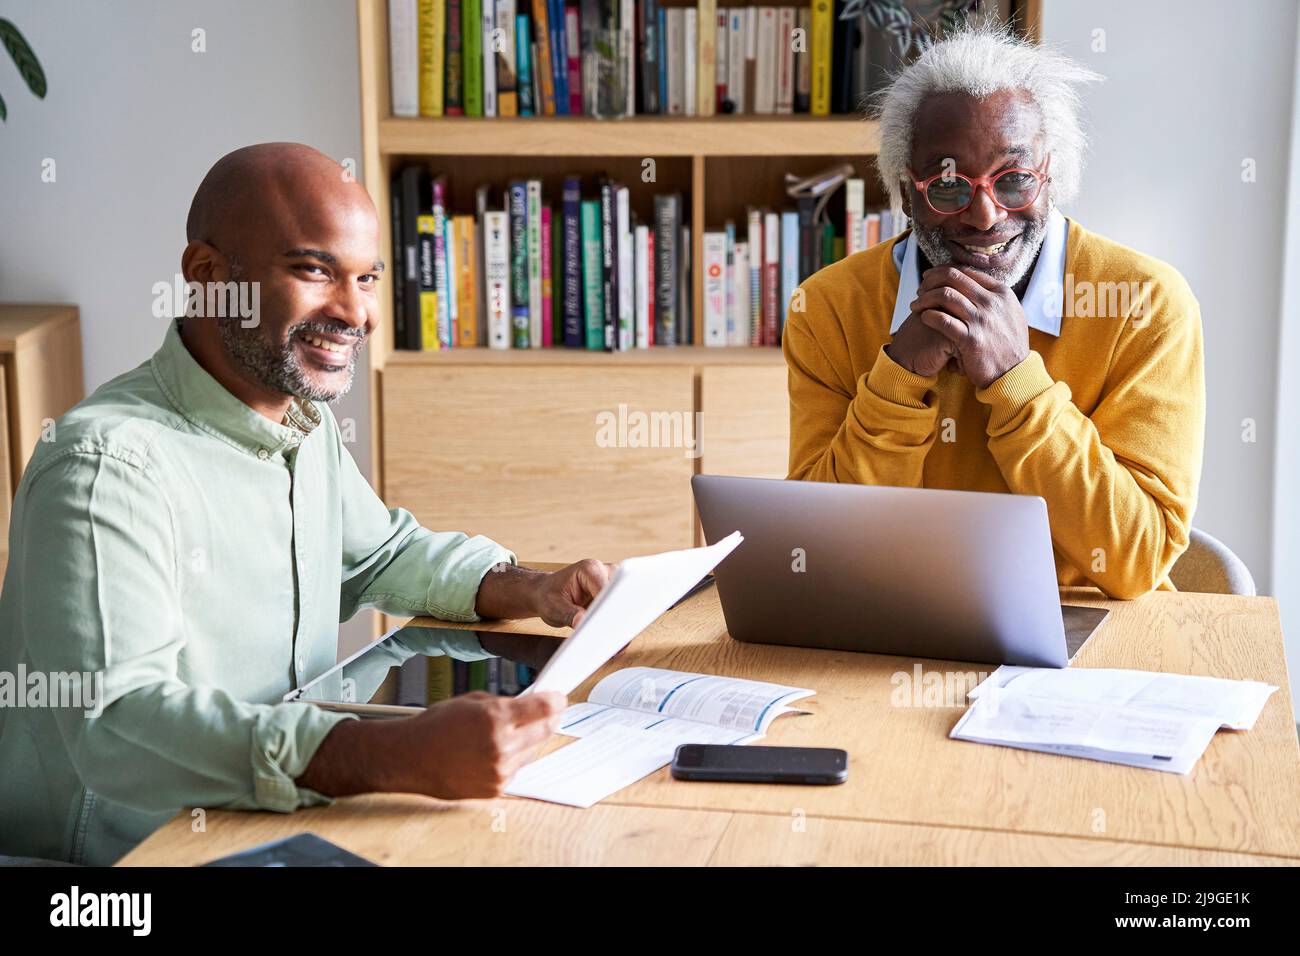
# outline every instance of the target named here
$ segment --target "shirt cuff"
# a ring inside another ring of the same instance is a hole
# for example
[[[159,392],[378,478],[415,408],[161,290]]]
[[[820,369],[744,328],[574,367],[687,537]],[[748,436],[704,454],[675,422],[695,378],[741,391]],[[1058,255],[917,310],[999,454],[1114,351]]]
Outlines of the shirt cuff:
[[[465,623],[481,621],[476,611],[477,594],[483,578],[499,563],[517,564],[516,555],[485,536],[472,536],[459,546],[454,560],[437,575],[429,587],[425,613],[438,619]]]
[[[1039,353],[1031,350],[1027,357],[983,389],[976,389],[975,396],[979,401],[992,407],[988,428],[990,434],[998,432],[1026,405],[1051,388],[1056,384],[1046,369]]]
[[[866,386],[874,394],[885,401],[915,409],[927,408],[926,395],[937,384],[938,376],[921,376],[901,366],[888,355],[883,344],[866,379]]]
[[[332,798],[313,790],[298,786],[295,781],[304,773],[324,739],[337,724],[345,720],[359,719],[354,715],[325,711],[309,704],[287,703],[272,707],[258,717],[254,725],[252,745],[252,765],[255,801],[260,808],[273,811],[290,812],[301,807],[333,803]]]

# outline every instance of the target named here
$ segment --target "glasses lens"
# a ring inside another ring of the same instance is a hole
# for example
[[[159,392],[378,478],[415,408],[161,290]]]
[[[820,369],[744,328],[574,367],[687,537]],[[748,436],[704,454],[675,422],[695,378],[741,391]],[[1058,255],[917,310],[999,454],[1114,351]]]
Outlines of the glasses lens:
[[[937,178],[928,186],[926,195],[929,203],[936,210],[943,213],[957,212],[963,209],[969,204],[972,193],[971,184],[963,178],[954,176]]]
[[[1029,205],[1035,200],[1039,189],[1039,180],[1027,172],[1011,170],[998,177],[993,183],[995,195],[999,203],[1008,209],[1018,209]]]

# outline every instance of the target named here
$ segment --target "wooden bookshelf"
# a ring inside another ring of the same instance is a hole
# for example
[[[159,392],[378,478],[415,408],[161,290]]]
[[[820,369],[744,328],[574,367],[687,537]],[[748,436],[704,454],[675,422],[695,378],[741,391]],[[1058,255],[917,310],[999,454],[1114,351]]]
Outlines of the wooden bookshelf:
[[[706,472],[784,477],[789,420],[785,365],[779,349],[680,347],[609,353],[559,348],[532,350],[453,349],[431,353],[394,350],[391,289],[384,289],[379,326],[367,348],[371,389],[373,481],[386,501],[409,508],[426,524],[491,534],[527,559],[568,561],[588,555],[610,560],[667,547],[684,547],[700,540],[688,489],[690,475]],[[702,234],[732,218],[742,230],[746,206],[785,208],[784,173],[807,174],[848,162],[866,182],[868,205],[884,205],[873,166],[879,146],[879,124],[856,116],[642,116],[608,120],[569,116],[513,118],[393,118],[390,111],[386,0],[357,0],[364,178],[383,222],[383,258],[394,263],[388,219],[390,178],[406,163],[417,162],[449,177],[452,213],[472,213],[473,189],[482,181],[500,188],[511,178],[541,178],[545,196],[558,198],[563,176],[605,173],[629,185],[633,210],[648,222],[654,193],[679,192],[691,227],[694,341],[703,340]],[[619,406],[695,413],[705,436],[702,455],[687,459],[677,450],[604,449],[593,455],[593,415]],[[1036,30],[1038,2],[999,0],[1020,10],[1021,22]],[[656,181],[642,182],[642,163],[655,159]]]

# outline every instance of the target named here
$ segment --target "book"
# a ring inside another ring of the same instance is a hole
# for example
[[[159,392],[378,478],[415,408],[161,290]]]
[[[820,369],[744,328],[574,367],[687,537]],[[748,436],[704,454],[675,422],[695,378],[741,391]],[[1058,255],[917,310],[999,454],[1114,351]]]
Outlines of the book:
[[[758,27],[756,58],[756,87],[754,101],[754,111],[759,114],[768,115],[776,112],[776,97],[778,81],[778,66],[780,59],[778,52],[777,21],[777,8],[764,6],[757,9]]]
[[[407,339],[405,300],[405,255],[403,247],[404,233],[402,218],[403,194],[403,173],[399,172],[390,180],[390,208],[391,238],[395,259],[393,289],[394,333],[394,347],[405,350]]]
[[[563,341],[566,346],[580,348],[585,347],[585,331],[582,307],[583,290],[582,281],[582,270],[581,183],[578,177],[565,177],[563,185],[561,214],[562,218],[562,307]]]
[[[809,37],[810,47],[810,112],[815,115],[829,115],[831,108],[831,77],[833,46],[833,0],[812,0],[810,17],[811,33]]]
[[[497,116],[497,77],[498,67],[495,49],[496,45],[495,28],[495,0],[480,0],[481,31],[482,88],[483,116],[490,118]]]
[[[699,0],[697,27],[697,48],[696,65],[698,73],[696,94],[697,98],[696,114],[702,116],[714,116],[716,104],[717,36],[717,0]]]
[[[446,17],[444,0],[418,0],[419,114],[434,118],[443,114],[443,91]]]
[[[526,246],[529,329],[529,348],[542,348],[542,281],[541,184],[539,180],[531,179],[526,184],[527,221],[526,230]]]
[[[390,86],[390,106],[393,117],[416,117],[420,111],[419,59],[418,37],[419,25],[417,0],[388,0]]]
[[[758,112],[757,107],[758,84],[757,69],[759,22],[759,8],[755,6],[744,7],[745,26],[744,31],[745,46],[744,51],[744,69],[745,113],[752,114]]]
[[[743,8],[733,8],[727,13],[728,19],[727,85],[726,92],[727,98],[724,102],[724,112],[744,113],[746,97],[745,80],[745,53],[746,47],[745,26],[746,18]]]
[[[527,15],[517,15],[516,20],[515,40],[516,48],[516,64],[518,73],[517,90],[520,116],[532,116],[536,111],[532,73],[531,39],[530,20]]]
[[[747,241],[738,241],[734,244],[733,287],[734,291],[733,308],[733,323],[736,337],[732,345],[750,346],[750,286],[749,247]]]
[[[677,278],[678,299],[677,310],[677,344],[694,345],[693,320],[692,248],[690,227],[683,222],[678,237]]]
[[[401,280],[404,284],[402,296],[404,310],[405,348],[418,351],[422,349],[422,320],[420,310],[418,254],[419,250],[418,220],[430,195],[430,179],[428,171],[423,166],[411,165],[403,168],[401,175],[401,227],[402,273]]]
[[[540,207],[541,327],[540,347],[549,347],[553,344],[554,318],[554,279],[552,271],[554,259],[552,229],[552,211],[549,205]]]
[[[683,51],[685,24],[685,11],[681,8],[665,8],[665,40],[667,87],[667,107],[666,112],[670,115],[680,116],[685,114],[685,71],[686,65]]]
[[[434,215],[420,215],[417,219],[418,242],[419,300],[421,335],[423,350],[439,350],[438,323],[439,299],[436,280],[437,265],[436,221]]]
[[[616,233],[618,237],[618,325],[617,348],[621,351],[634,347],[635,329],[635,306],[634,251],[632,243],[629,190],[621,185],[615,193]]]
[[[847,244],[846,252],[851,255],[866,248],[865,239],[865,232],[863,228],[865,196],[865,183],[863,179],[854,177],[844,180],[846,209],[845,232]]]
[[[575,5],[564,6],[564,21],[567,59],[566,64],[566,82],[569,100],[568,110],[570,114],[577,116],[583,115],[584,107],[583,87],[581,71],[581,36],[579,7]]]
[[[443,215],[443,245],[442,270],[445,277],[447,312],[448,320],[445,325],[439,329],[439,340],[441,348],[453,348],[459,338],[459,305],[457,279],[459,268],[453,222],[450,216]]]
[[[808,113],[811,109],[811,88],[812,62],[810,45],[811,33],[811,8],[803,7],[796,10],[796,25],[802,40],[795,51],[795,86],[793,107],[794,113]]]
[[[696,9],[688,7],[683,10],[682,48],[683,65],[682,70],[682,91],[683,111],[686,116],[693,116],[697,114],[698,98],[698,70],[697,65],[698,43],[698,17]]]
[[[731,111],[727,96],[728,57],[729,39],[729,19],[726,9],[716,11],[715,56],[715,113],[727,113]]]
[[[780,219],[778,213],[766,212],[763,218],[764,257],[763,262],[763,323],[760,340],[761,345],[776,345],[780,314],[782,310],[780,300],[780,262],[781,250]]]
[[[799,284],[799,225],[797,212],[788,210],[781,213],[781,263],[782,277],[777,340],[775,344],[779,344],[794,293]]]
[[[727,345],[726,297],[726,256],[727,238],[725,232],[704,232],[703,239],[703,249],[704,345],[718,347]]]
[[[596,200],[583,200],[580,205],[582,244],[582,263],[585,345],[586,349],[603,349],[604,341],[603,275],[601,228],[601,203]]]
[[[517,51],[515,35],[517,16],[516,0],[495,0],[495,32],[491,47],[496,65],[496,99],[498,116],[511,117],[519,115],[519,101],[517,89]]]
[[[617,334],[619,309],[616,194],[617,186],[608,179],[601,182],[600,203],[603,323],[603,348],[607,351],[614,351],[617,347]]]
[[[485,275],[486,283],[488,344],[491,348],[506,349],[511,347],[512,303],[510,284],[511,276],[511,264],[509,248],[509,236],[510,224],[508,212],[494,210],[486,212],[483,218]]]
[[[569,104],[567,82],[567,51],[566,28],[564,14],[564,0],[547,0],[548,29],[550,45],[551,63],[557,115],[567,115],[569,111]]]
[[[796,25],[795,7],[779,7],[777,11],[776,35],[777,77],[775,100],[775,112],[782,115],[793,113],[795,73],[794,33]]]
[[[622,95],[619,101],[619,114],[630,116],[635,114],[636,100],[635,0],[622,0],[617,6],[618,25],[617,72],[623,84]]]
[[[633,237],[634,255],[633,273],[634,277],[635,348],[648,348],[650,344],[650,327],[651,315],[650,302],[653,297],[653,289],[649,282],[650,268],[650,228],[643,224],[636,224]]]
[[[474,294],[476,317],[476,343],[481,346],[488,345],[487,295],[485,257],[485,244],[482,237],[482,231],[488,209],[488,199],[490,188],[487,184],[480,184],[475,191],[475,218],[472,224],[472,234],[474,266]]]
[[[678,283],[678,237],[681,221],[681,200],[678,194],[655,195],[654,205],[655,215],[655,259],[656,287],[655,308],[656,316],[655,339],[657,345],[672,346],[677,344]]]
[[[765,254],[762,213],[757,209],[752,207],[747,210],[747,239],[749,259],[749,313],[747,326],[750,346],[761,346],[763,269]]]
[[[530,344],[530,294],[528,257],[528,203],[526,182],[517,180],[509,183],[508,191],[510,231],[509,236],[511,305],[512,309],[512,343],[514,348],[528,348]]]
[[[537,81],[541,94],[540,108],[535,110],[538,115],[556,115],[556,108],[554,76],[552,62],[550,28],[547,12],[548,5],[547,0],[532,0],[533,24],[536,53],[534,64]]]
[[[462,44],[462,76],[465,116],[483,117],[483,85],[482,12],[482,5],[494,0],[462,0],[461,32]]]
[[[476,241],[476,224],[473,216],[459,215],[452,218],[455,241],[455,252],[453,258],[457,272],[456,293],[457,314],[459,322],[457,336],[453,344],[459,347],[475,347],[483,344],[479,331],[478,272],[479,265],[476,251],[479,247]]]
[[[432,180],[431,188],[432,206],[432,225],[434,260],[434,276],[437,295],[437,310],[433,344],[426,340],[424,344],[425,350],[450,346],[452,339],[450,334],[452,317],[447,264],[447,250],[445,237],[446,223],[446,177],[438,176]]]
[[[642,0],[639,11],[638,24],[638,39],[640,72],[637,90],[639,109],[644,114],[652,115],[660,113],[659,90],[659,8],[656,0]]]
[[[445,59],[446,69],[444,87],[444,114],[450,116],[464,115],[463,65],[464,67],[462,28],[463,0],[446,0],[447,8],[446,44]]]

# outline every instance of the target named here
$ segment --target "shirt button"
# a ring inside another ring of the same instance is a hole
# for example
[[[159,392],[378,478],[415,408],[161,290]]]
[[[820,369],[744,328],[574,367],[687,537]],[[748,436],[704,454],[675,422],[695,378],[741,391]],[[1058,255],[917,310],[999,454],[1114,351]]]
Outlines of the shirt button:
[[[265,448],[259,448],[257,454],[258,458],[262,460],[268,460],[270,456],[269,450]]]

